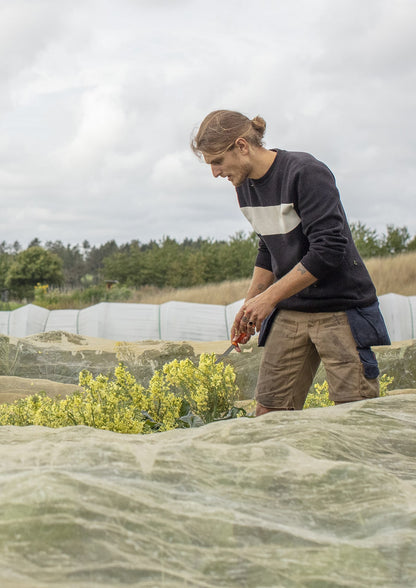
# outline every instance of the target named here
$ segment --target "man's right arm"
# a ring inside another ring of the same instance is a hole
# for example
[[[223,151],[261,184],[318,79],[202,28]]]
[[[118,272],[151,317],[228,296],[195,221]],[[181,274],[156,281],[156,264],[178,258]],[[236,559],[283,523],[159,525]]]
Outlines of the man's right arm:
[[[274,274],[270,271],[261,267],[255,266],[249,288],[246,295],[245,300],[246,301],[263,292],[271,285],[272,285],[275,280]]]
[[[262,293],[274,283],[275,279],[274,273],[261,267],[255,266],[250,284],[244,302]],[[239,334],[239,321],[235,320],[231,330],[231,341]],[[251,335],[247,333],[247,341],[242,341],[243,344],[248,341]],[[236,318],[240,316],[241,308],[236,316]]]

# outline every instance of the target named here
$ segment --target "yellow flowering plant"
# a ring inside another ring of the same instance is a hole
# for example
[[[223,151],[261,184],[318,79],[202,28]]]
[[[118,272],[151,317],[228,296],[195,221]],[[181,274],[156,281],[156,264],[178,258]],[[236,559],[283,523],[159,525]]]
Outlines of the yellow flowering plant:
[[[79,390],[64,398],[51,398],[42,393],[25,397],[10,404],[0,404],[0,425],[14,425],[18,426],[37,425],[53,428],[80,425],[104,429],[122,433],[143,434],[183,427],[199,426],[217,420],[247,415],[244,409],[234,406],[239,393],[233,367],[222,362],[216,363],[216,354],[202,354],[197,365],[189,359],[174,360],[164,365],[162,369],[154,372],[147,388],[141,385],[121,362],[115,369],[112,377],[100,374],[95,377],[87,370],[79,374]],[[333,404],[329,398],[327,380],[320,384],[315,384],[306,401],[305,408],[328,406]],[[384,396],[394,378],[384,374],[380,379],[380,396]]]
[[[163,367],[163,376],[165,381],[176,393],[182,396],[188,405],[191,414],[198,415],[204,424],[225,417],[233,407],[238,395],[238,388],[236,384],[236,375],[231,365],[224,366],[223,362],[216,363],[216,354],[202,354],[198,366],[194,365],[189,358],[181,361],[174,360]]]
[[[35,302],[38,301],[38,302],[46,300],[45,299],[45,298],[49,291],[49,285],[47,284],[41,284],[39,281],[34,287],[34,296]]]
[[[329,398],[328,382],[325,380],[322,384],[316,383],[313,388],[309,393],[304,406],[305,409],[310,408],[329,406],[335,405]],[[380,377],[379,384],[380,392],[380,396],[386,396],[388,387],[393,383],[394,377],[384,374]]]
[[[53,428],[78,425],[82,425],[124,433],[148,433],[204,424],[225,416],[229,413],[238,394],[233,367],[215,363],[215,355],[201,355],[198,366],[187,360],[179,362],[175,360],[165,365],[162,370],[155,372],[147,389],[140,385],[123,364],[119,364],[111,378],[101,374],[94,378],[90,372],[86,371],[81,372],[79,378],[79,390],[64,398],[51,398],[43,394],[36,394],[18,400],[11,404],[0,404],[0,425],[14,425],[18,426],[39,425]]]

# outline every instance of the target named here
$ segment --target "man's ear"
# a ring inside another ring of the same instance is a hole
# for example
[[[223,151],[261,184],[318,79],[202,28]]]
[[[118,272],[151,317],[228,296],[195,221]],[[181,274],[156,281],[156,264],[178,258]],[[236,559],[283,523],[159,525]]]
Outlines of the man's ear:
[[[235,142],[236,149],[237,148],[240,152],[242,154],[247,154],[249,151],[249,145],[246,139],[242,137],[239,137]]]

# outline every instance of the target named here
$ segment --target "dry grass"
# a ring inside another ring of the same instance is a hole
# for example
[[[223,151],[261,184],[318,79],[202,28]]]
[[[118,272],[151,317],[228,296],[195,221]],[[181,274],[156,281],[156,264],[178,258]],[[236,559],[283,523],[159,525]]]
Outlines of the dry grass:
[[[409,252],[390,257],[374,258],[366,260],[366,265],[371,276],[376,286],[378,295],[393,293],[409,296],[416,296],[416,252]]]
[[[173,300],[188,302],[227,305],[243,298],[248,288],[250,279],[243,279],[236,281],[228,281],[217,284],[211,284],[185,289],[159,289],[151,287],[142,288],[134,292],[129,302],[159,304]],[[365,263],[376,286],[378,296],[391,292],[407,296],[416,296],[416,252],[409,252],[390,257],[370,258]]]
[[[135,291],[128,302],[141,303],[160,304],[171,301],[195,302],[205,304],[212,304],[227,305],[244,298],[250,282],[250,278],[233,281],[227,281],[217,284],[208,284],[191,288],[175,289],[170,288],[160,289],[148,286]]]

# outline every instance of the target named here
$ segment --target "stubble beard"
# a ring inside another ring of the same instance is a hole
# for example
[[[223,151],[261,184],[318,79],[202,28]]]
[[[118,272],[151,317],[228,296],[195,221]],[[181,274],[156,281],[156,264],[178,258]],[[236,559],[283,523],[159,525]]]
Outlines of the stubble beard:
[[[234,187],[237,188],[241,186],[249,177],[249,175],[251,171],[251,166],[247,164],[243,166],[242,165],[241,172],[238,177],[237,176],[234,180],[234,177],[232,182]]]

